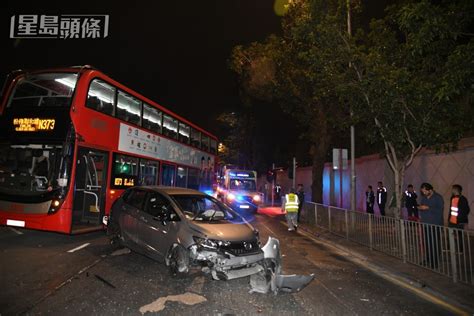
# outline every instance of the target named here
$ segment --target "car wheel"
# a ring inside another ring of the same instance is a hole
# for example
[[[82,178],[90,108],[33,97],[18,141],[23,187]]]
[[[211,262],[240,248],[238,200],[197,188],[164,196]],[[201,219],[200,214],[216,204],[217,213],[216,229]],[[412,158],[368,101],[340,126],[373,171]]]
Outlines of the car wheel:
[[[110,244],[115,248],[119,248],[123,246],[123,238],[121,233],[121,229],[119,224],[115,222],[111,222],[108,227],[107,232],[109,236],[110,240]]]
[[[186,275],[189,271],[189,255],[187,250],[181,245],[175,244],[172,248],[168,253],[166,259],[166,264],[169,268],[171,275],[175,276]]]

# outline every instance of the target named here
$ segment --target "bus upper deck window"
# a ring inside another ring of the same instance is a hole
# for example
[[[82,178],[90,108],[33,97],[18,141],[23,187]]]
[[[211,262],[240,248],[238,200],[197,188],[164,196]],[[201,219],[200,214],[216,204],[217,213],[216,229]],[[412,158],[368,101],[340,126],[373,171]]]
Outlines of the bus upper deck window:
[[[41,74],[35,74],[22,77],[16,85],[7,107],[35,107],[39,106],[44,107],[66,107],[70,105],[72,96],[76,85],[77,78],[77,74],[73,73],[43,73]]]
[[[165,114],[163,117],[163,134],[174,139],[178,138],[177,137],[178,127],[178,121],[170,116]]]
[[[179,125],[179,139],[182,143],[189,144],[190,136],[190,128],[189,126],[185,124],[180,122]]]
[[[140,125],[141,119],[141,102],[137,99],[130,95],[119,90],[117,100],[117,110],[116,117],[128,122],[138,125]]]
[[[201,142],[201,133],[193,128],[191,128],[191,144],[195,147],[200,148]]]
[[[109,115],[114,115],[114,106],[115,88],[101,80],[95,79],[91,82],[87,97],[86,106],[88,107]]]
[[[162,128],[162,112],[148,104],[143,104],[143,115],[142,126],[147,129],[153,132],[158,133],[162,133],[161,126]]]

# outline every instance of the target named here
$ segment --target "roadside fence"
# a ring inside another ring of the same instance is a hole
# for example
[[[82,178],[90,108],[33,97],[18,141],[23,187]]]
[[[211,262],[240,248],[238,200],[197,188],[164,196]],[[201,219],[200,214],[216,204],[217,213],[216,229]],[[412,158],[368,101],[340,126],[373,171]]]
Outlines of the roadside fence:
[[[301,216],[302,221],[326,230],[331,233],[366,246],[372,250],[376,250],[400,259],[407,263],[414,264],[451,278],[453,282],[461,282],[474,286],[473,261],[474,231],[464,230],[388,217],[369,214],[305,201]]]

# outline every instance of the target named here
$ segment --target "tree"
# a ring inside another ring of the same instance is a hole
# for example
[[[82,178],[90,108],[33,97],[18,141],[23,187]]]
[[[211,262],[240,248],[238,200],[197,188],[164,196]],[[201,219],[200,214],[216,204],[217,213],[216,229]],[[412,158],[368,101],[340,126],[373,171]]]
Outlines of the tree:
[[[375,129],[369,140],[382,142],[385,149],[385,156],[394,174],[396,206],[392,210],[393,216],[400,217],[404,174],[416,155],[425,147],[448,150],[462,137],[464,132],[472,127],[472,103],[462,101],[474,88],[474,49],[473,34],[468,31],[473,22],[474,6],[472,1],[442,1],[436,4],[426,0],[409,2],[390,8],[386,18],[372,22],[370,31],[366,33],[360,31],[357,37],[352,40],[340,33],[339,36],[350,56],[351,70],[355,75],[344,87],[338,87],[344,94],[354,96],[354,109],[359,113],[359,117],[368,123],[373,122]]]
[[[304,130],[301,136],[307,141],[313,163],[312,199],[317,202],[322,202],[322,178],[324,166],[334,130],[344,126],[339,119],[348,116],[348,109],[336,94],[334,90],[328,88],[323,75],[325,66],[319,55],[318,44],[318,25],[327,19],[337,21],[337,25],[344,29],[344,21],[338,1],[332,1],[330,5],[323,6],[317,16],[311,15],[311,3],[304,1],[295,1],[290,4],[288,12],[283,19],[283,36],[272,35],[262,42],[253,43],[247,46],[238,46],[233,49],[231,60],[231,67],[239,76],[242,88],[246,94],[258,99],[262,99],[280,104],[284,110],[292,116],[283,128],[291,129],[300,128]]]

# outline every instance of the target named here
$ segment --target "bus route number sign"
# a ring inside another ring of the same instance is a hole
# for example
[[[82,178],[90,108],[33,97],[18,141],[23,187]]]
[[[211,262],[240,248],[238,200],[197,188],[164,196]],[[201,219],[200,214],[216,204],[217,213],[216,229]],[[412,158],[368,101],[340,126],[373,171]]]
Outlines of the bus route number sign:
[[[119,187],[131,187],[135,185],[135,178],[133,177],[115,177],[114,180],[114,186]]]
[[[15,131],[20,132],[31,132],[46,131],[50,131],[54,130],[56,121],[55,119],[47,118],[13,118],[13,124]]]

